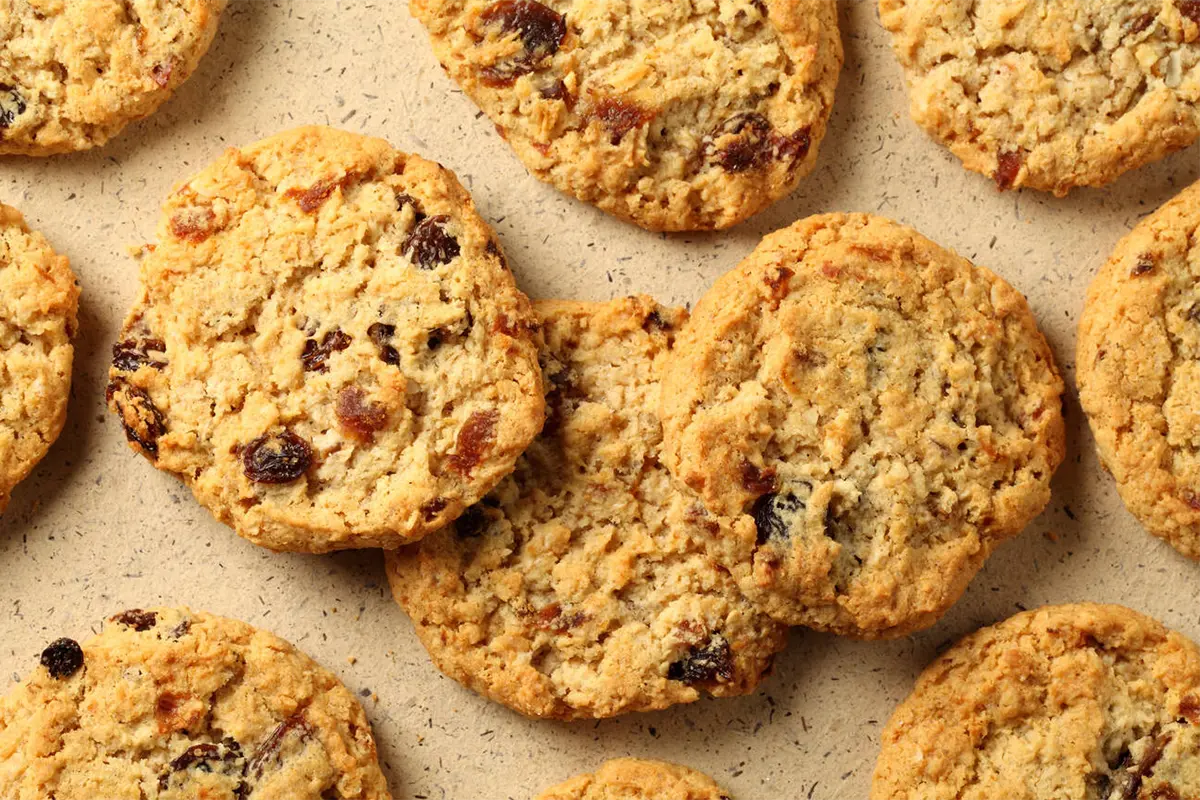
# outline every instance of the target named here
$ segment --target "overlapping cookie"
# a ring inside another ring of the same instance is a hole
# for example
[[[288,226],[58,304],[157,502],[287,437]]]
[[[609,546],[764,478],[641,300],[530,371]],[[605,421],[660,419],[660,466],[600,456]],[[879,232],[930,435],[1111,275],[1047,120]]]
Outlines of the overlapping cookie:
[[[698,493],[711,512],[735,518],[731,535],[710,537],[748,595],[780,621],[866,638],[900,636],[932,624],[954,603],[997,544],[1021,531],[1048,503],[1051,477],[1064,456],[1063,387],[1052,356],[1024,298],[1004,281],[899,224],[870,215],[831,215],[812,217],[767,237],[745,261],[706,292],[681,333],[663,379],[664,462],[678,479]]]
[[[105,144],[130,122],[151,114],[192,74],[213,39],[226,0],[71,0],[62,2],[11,0],[0,5],[0,154],[46,155],[81,150]]]
[[[629,758],[610,760],[593,774],[577,776],[538,795],[535,800],[730,800],[710,777],[689,768],[664,762]]]
[[[1002,189],[1028,187],[1066,195],[1073,187],[1105,185],[1127,171],[1188,146],[1200,136],[1200,3],[1195,0],[1037,0],[1015,3],[1004,0],[880,0],[881,20],[894,36],[894,48],[907,73],[913,118],[935,138],[950,148],[970,170],[992,176]]]
[[[542,319],[543,360],[549,388],[547,425],[506,480],[448,529],[388,555],[388,574],[396,599],[412,618],[420,639],[442,671],[474,690],[532,717],[597,718],[694,701],[704,693],[721,696],[748,693],[763,679],[784,641],[784,630],[748,603],[727,571],[705,552],[704,538],[722,535],[723,527],[693,497],[676,487],[660,461],[661,427],[656,414],[661,370],[684,314],[642,297],[604,303],[542,302],[535,306]]]
[[[0,203],[0,513],[7,506],[12,489],[39,463],[64,427],[70,390],[73,355],[72,338],[76,332],[79,289],[66,257],[57,254],[42,235],[30,230],[18,210]]]
[[[1200,438],[1200,291],[1195,280],[1200,271],[1200,183],[1196,183],[1138,225],[1121,243],[1091,285],[1080,322],[1077,350],[1077,376],[1081,403],[1088,416],[1103,465],[1111,472],[1126,506],[1146,528],[1192,558],[1200,558],[1200,462],[1195,445]]]
[[[872,800],[1176,800],[1200,796],[1200,650],[1185,637],[1138,613],[1116,606],[1081,604],[1045,608],[1025,613],[967,637],[932,664],[920,678],[912,695],[898,708],[885,729],[871,793]]]
[[[189,485],[199,501],[248,539],[274,549],[317,552],[356,547],[396,547],[444,526],[506,476],[542,424],[544,402],[529,302],[517,288],[494,235],[452,173],[434,163],[395,151],[384,141],[315,126],[291,131],[228,153],[173,191],[165,206],[157,244],[149,247],[141,268],[141,290],[113,352],[109,400],[135,450]]]
[[[333,675],[277,637],[237,621],[183,609],[126,610],[109,620],[99,635],[82,644],[64,637],[48,644],[31,674],[0,701],[0,795],[11,800],[196,800],[254,800],[274,798],[293,800],[390,800],[369,725],[358,701]]]
[[[414,0],[411,11],[429,29],[435,53],[450,75],[481,108],[535,176],[610,213],[653,230],[727,229],[791,192],[814,165],[833,102],[842,56],[834,0],[709,0],[697,3],[615,0]]]

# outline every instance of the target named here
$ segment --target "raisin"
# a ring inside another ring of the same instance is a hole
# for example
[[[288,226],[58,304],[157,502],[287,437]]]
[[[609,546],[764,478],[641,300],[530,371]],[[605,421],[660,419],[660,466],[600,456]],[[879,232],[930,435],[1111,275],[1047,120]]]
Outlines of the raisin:
[[[790,161],[798,163],[806,157],[810,151],[812,142],[810,128],[803,128],[785,136],[775,135],[774,139],[775,157],[779,160]]]
[[[764,278],[764,281],[771,290],[771,296],[777,306],[787,296],[790,286],[790,279],[795,275],[794,271],[786,267],[779,267],[778,269]]]
[[[574,97],[564,82],[560,79],[540,89],[539,94],[544,98],[550,100],[560,100],[570,107],[574,102]]]
[[[388,417],[387,409],[382,405],[366,401],[366,393],[357,386],[349,386],[342,389],[337,396],[335,411],[339,423],[349,432],[357,438],[371,440],[375,432],[381,430],[386,426]]]
[[[692,648],[687,656],[670,664],[668,668],[668,679],[691,684],[717,681],[727,682],[733,679],[732,653],[729,644],[722,635],[718,634],[713,636],[706,646],[698,648]]]
[[[183,619],[176,627],[169,632],[169,637],[174,640],[178,640],[179,639],[190,631],[191,623],[190,619]]]
[[[217,229],[216,216],[212,209],[204,207],[192,207],[183,209],[172,216],[170,223],[171,233],[178,239],[198,244],[208,239]]]
[[[998,154],[997,161],[997,168],[993,177],[998,187],[1002,190],[1012,189],[1023,165],[1024,157],[1019,151],[1003,151]]]
[[[0,129],[6,129],[13,125],[17,117],[26,111],[27,105],[21,93],[14,87],[0,82]]]
[[[564,633],[586,621],[587,615],[581,612],[570,614],[565,613],[559,604],[553,603],[544,607],[539,611],[532,613],[534,627],[544,631],[560,634]]]
[[[359,177],[356,173],[348,173],[339,178],[331,178],[319,180],[307,189],[293,188],[288,190],[284,193],[286,197],[296,200],[301,210],[307,213],[316,212],[337,189],[344,189]]]
[[[438,497],[421,505],[420,510],[422,514],[424,521],[429,522],[433,521],[447,506],[449,502],[444,498]]]
[[[626,134],[647,124],[655,117],[657,112],[646,109],[632,101],[610,97],[603,97],[592,105],[585,117],[597,121],[610,131],[610,143],[617,146]]]
[[[301,357],[305,370],[325,373],[328,369],[327,360],[333,353],[346,350],[352,342],[352,338],[337,328],[326,333],[319,343],[316,339],[306,339]]]
[[[161,88],[165,88],[169,86],[174,70],[175,64],[171,59],[163,63],[157,64],[152,68],[151,73],[153,81]]]
[[[308,443],[288,429],[275,435],[265,434],[255,439],[242,450],[241,455],[245,475],[254,482],[269,484],[283,484],[292,482],[298,479],[308,470],[312,463],[312,450]]]
[[[1151,273],[1155,270],[1156,264],[1154,257],[1149,254],[1142,254],[1130,272],[1131,277],[1141,277]]]
[[[1200,0],[1180,0],[1179,6],[1181,14],[1196,23],[1200,25]]]
[[[1181,796],[1178,791],[1172,786],[1164,784],[1154,789],[1150,795],[1150,800],[1182,800]]]
[[[413,208],[415,219],[418,223],[426,218],[418,201],[406,193],[396,193],[397,210],[401,210],[407,205]]]
[[[121,419],[128,440],[136,445],[148,456],[156,459],[158,452],[158,439],[167,431],[165,418],[161,411],[156,407],[146,391],[123,380],[119,379],[110,383],[106,391],[106,398],[110,404],[115,403],[117,413]]]
[[[566,35],[566,20],[564,16],[536,0],[499,0],[488,7],[480,15],[479,20],[485,28],[498,28],[502,36],[517,33],[522,43],[522,52],[504,61],[481,70],[481,79],[485,85],[496,87],[510,86],[518,77],[534,71],[543,61],[556,53],[560,47]]]
[[[1193,725],[1200,725],[1200,699],[1193,695],[1187,695],[1180,702],[1179,712],[1182,718]]]
[[[381,360],[390,365],[398,365],[400,361],[399,352],[389,343],[396,332],[395,326],[382,323],[374,323],[367,330],[368,335],[378,348]]]
[[[257,749],[247,765],[247,772],[252,774],[256,777],[261,777],[268,763],[277,757],[284,741],[291,732],[296,731],[302,740],[311,738],[313,732],[303,715],[302,711],[279,723],[265,741]]]
[[[669,332],[673,330],[672,324],[661,314],[659,309],[654,309],[645,317],[642,328],[648,332],[660,331],[663,332]]]
[[[124,372],[136,372],[141,366],[148,366],[157,370],[165,369],[166,363],[152,357],[150,353],[165,353],[165,343],[159,339],[130,339],[113,345],[112,365],[116,370]]]
[[[1144,14],[1133,20],[1130,26],[1130,32],[1134,34],[1140,33],[1150,27],[1157,17],[1155,13],[1151,12]]]
[[[499,419],[499,412],[494,409],[484,411],[475,411],[468,419],[458,433],[455,452],[449,455],[448,460],[450,467],[461,474],[466,475],[481,461],[484,454],[494,441],[496,425]]]
[[[760,546],[771,540],[786,540],[790,538],[790,527],[783,514],[793,515],[805,508],[805,503],[795,495],[789,492],[781,494],[765,494],[756,501],[751,512],[757,531],[757,542]]]
[[[742,486],[748,491],[756,496],[763,495],[774,491],[776,486],[776,474],[774,470],[769,468],[760,468],[745,459],[742,464],[741,475]]]
[[[193,769],[210,774],[218,771],[222,773],[239,779],[239,784],[234,791],[234,797],[239,799],[248,796],[250,787],[241,778],[244,772],[243,755],[240,745],[233,738],[227,737],[218,744],[204,743],[193,745],[185,750],[168,764],[167,770],[160,775],[158,785],[161,792],[169,787],[173,775]]]
[[[455,534],[461,538],[478,538],[490,524],[490,519],[482,505],[476,504],[465,510],[455,523]]]
[[[48,670],[50,675],[56,679],[63,679],[69,677],[75,673],[84,665],[84,654],[79,644],[74,640],[67,638],[60,638],[52,643],[43,650],[40,656],[40,663]]]
[[[157,622],[157,616],[155,612],[138,609],[131,609],[120,613],[110,618],[110,621],[120,624],[133,629],[138,632],[144,632],[154,627]]]
[[[415,265],[422,269],[430,269],[450,262],[460,254],[460,247],[456,239],[444,229],[450,218],[444,214],[422,220],[414,229],[404,244],[403,251]]]
[[[771,161],[774,148],[771,138],[772,126],[761,114],[751,112],[739,114],[726,120],[709,135],[709,149],[716,148],[709,158],[727,172],[736,173],[759,168]]]

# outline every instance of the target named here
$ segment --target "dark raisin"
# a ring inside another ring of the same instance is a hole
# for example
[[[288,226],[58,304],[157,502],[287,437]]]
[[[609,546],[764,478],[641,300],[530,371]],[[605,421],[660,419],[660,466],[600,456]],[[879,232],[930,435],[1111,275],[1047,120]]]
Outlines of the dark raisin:
[[[338,328],[326,333],[319,343],[316,339],[306,339],[301,356],[305,371],[325,372],[328,370],[327,360],[333,353],[347,350],[353,339]]]
[[[349,432],[357,438],[368,440],[372,439],[375,432],[382,430],[386,426],[388,417],[387,409],[382,405],[367,401],[365,392],[357,386],[349,386],[342,389],[337,396],[335,411],[339,423]]]
[[[490,519],[485,509],[481,505],[477,504],[466,509],[455,523],[455,532],[458,537],[465,538],[478,538],[490,524]]]
[[[993,177],[998,187],[1002,190],[1012,189],[1023,165],[1024,157],[1020,151],[1001,151],[997,158],[997,167]]]
[[[795,495],[789,492],[781,494],[765,494],[756,501],[751,512],[757,531],[757,541],[760,546],[771,540],[780,541],[790,539],[791,527],[784,518],[785,514],[791,516],[805,509],[805,503]]]
[[[698,648],[692,648],[687,656],[670,664],[668,668],[668,679],[688,683],[729,682],[733,677],[732,653],[729,644],[722,635],[718,634],[713,636],[706,646]]]
[[[165,417],[155,405],[146,391],[123,380],[119,379],[110,383],[106,391],[106,397],[110,405],[115,405],[115,410],[122,422],[128,440],[138,446],[144,453],[154,459],[158,453],[158,440],[167,430]]]
[[[14,87],[0,82],[0,129],[7,129],[15,122],[16,117],[24,113],[27,108],[26,102],[20,92]]]
[[[112,364],[115,369],[124,372],[134,372],[142,366],[147,366],[160,371],[167,366],[165,362],[152,357],[150,353],[165,353],[165,343],[159,339],[129,339],[113,345],[113,353]]]
[[[519,34],[523,52],[481,71],[481,78],[485,85],[500,87],[511,85],[521,75],[528,74],[541,66],[542,62],[557,52],[566,34],[566,20],[564,16],[536,0],[498,0],[481,13],[479,19],[484,28],[498,29],[502,35]]]
[[[708,136],[709,159],[727,172],[734,173],[747,171],[761,167],[771,161],[774,147],[771,140],[772,126],[761,114],[751,112],[736,115],[726,120]]]
[[[1179,0],[1179,6],[1181,14],[1196,23],[1200,25],[1200,0]]]
[[[157,622],[157,616],[155,612],[138,609],[131,609],[120,613],[110,618],[110,621],[120,624],[133,629],[138,632],[144,632],[154,627]]]
[[[778,160],[798,163],[806,157],[810,151],[812,142],[810,128],[803,128],[787,135],[776,134],[773,139],[775,156]]]
[[[40,658],[41,665],[45,667],[54,679],[63,679],[69,677],[75,673],[84,665],[84,654],[79,644],[74,640],[67,638],[61,638],[53,642],[42,651]]]
[[[234,791],[234,798],[243,798],[249,795],[249,787],[241,778],[245,769],[241,747],[234,739],[227,737],[218,744],[204,743],[193,745],[185,750],[168,764],[168,768],[159,776],[159,791],[167,790],[174,775],[191,770],[210,774],[218,772],[240,780]]]
[[[420,508],[424,521],[430,522],[437,518],[440,513],[447,507],[448,501],[444,498],[439,497],[423,503]]]
[[[190,631],[191,623],[190,619],[183,619],[176,627],[169,632],[168,636],[174,640],[179,639]]]
[[[585,118],[599,121],[610,133],[610,143],[615,146],[630,132],[646,125],[655,117],[657,112],[647,109],[632,101],[611,97],[603,97],[594,103],[587,113]]]
[[[400,361],[399,352],[389,343],[395,334],[396,326],[380,323],[374,323],[368,329],[368,335],[378,348],[381,360],[390,365],[398,365]]]
[[[1131,277],[1141,277],[1151,273],[1155,270],[1156,265],[1154,257],[1148,254],[1142,254],[1130,272]]]
[[[1130,28],[1130,32],[1135,34],[1140,33],[1150,27],[1157,17],[1156,13],[1150,12],[1143,14],[1131,21]]]
[[[648,332],[662,331],[660,332],[669,332],[673,330],[672,324],[660,313],[659,309],[654,309],[645,317],[642,328]]]
[[[257,749],[247,765],[247,773],[257,777],[261,777],[268,763],[276,759],[284,741],[292,732],[296,732],[302,740],[310,739],[313,732],[302,712],[294,715],[280,723]]]
[[[250,442],[241,452],[244,473],[252,481],[268,484],[284,484],[298,480],[312,465],[312,450],[308,443],[291,431],[285,430],[278,434],[265,434]]]
[[[742,485],[747,491],[756,496],[765,494],[775,491],[776,483],[776,472],[770,468],[759,468],[748,460],[744,460],[741,469],[741,479]]]
[[[575,98],[561,79],[539,89],[539,94],[544,98],[550,100],[558,100],[563,102],[569,106],[573,105]]]
[[[397,210],[401,210],[407,205],[413,208],[415,219],[418,223],[426,218],[421,206],[416,200],[406,193],[396,193]]]
[[[468,419],[458,433],[455,452],[449,455],[448,460],[450,467],[461,474],[467,475],[482,460],[483,456],[494,441],[496,425],[499,419],[499,412],[493,409],[485,411],[475,411]]]
[[[450,262],[460,254],[460,247],[456,239],[447,232],[445,227],[450,218],[444,214],[422,220],[414,229],[404,244],[403,251],[415,265],[422,269],[430,269]]]

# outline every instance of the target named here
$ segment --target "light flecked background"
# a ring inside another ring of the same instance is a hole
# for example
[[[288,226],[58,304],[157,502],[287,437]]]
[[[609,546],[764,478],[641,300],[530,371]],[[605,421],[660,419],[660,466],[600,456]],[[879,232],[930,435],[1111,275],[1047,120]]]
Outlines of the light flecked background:
[[[614,756],[667,758],[706,770],[740,800],[755,798],[864,798],[883,725],[922,667],[951,641],[977,627],[1040,604],[1084,600],[1121,602],[1200,639],[1200,568],[1142,531],[1120,505],[1110,479],[1100,470],[1073,391],[1068,404],[1070,447],[1049,508],[1023,535],[998,551],[956,608],[933,630],[892,643],[859,643],[797,630],[771,677],[755,695],[590,724],[529,721],[471,693],[436,672],[387,589],[380,557],[375,551],[319,557],[271,554],[236,537],[193,501],[188,490],[128,451],[120,427],[104,410],[103,393],[111,344],[135,289],[135,267],[127,249],[154,236],[159,204],[171,187],[224,150],[301,123],[325,123],[375,135],[444,163],[459,174],[499,232],[521,285],[533,296],[601,299],[642,291],[669,302],[693,303],[711,282],[751,250],[763,234],[814,212],[871,211],[896,218],[995,271],[1026,293],[1072,384],[1076,325],[1087,283],[1120,237],[1146,214],[1200,176],[1200,148],[1195,147],[1099,191],[1083,190],[1062,201],[1036,193],[1002,194],[925,137],[908,118],[901,74],[871,2],[842,2],[841,21],[847,57],[833,119],[816,171],[794,195],[731,233],[664,236],[633,229],[530,178],[484,118],[443,74],[401,0],[233,0],[212,50],[196,75],[163,110],[97,153],[43,160],[0,158],[0,200],[17,205],[72,262],[84,289],[68,429],[35,475],[19,488],[0,526],[0,689],[32,668],[44,643],[59,636],[86,637],[101,617],[134,605],[185,604],[245,620],[283,635],[339,674],[364,700],[396,798],[521,798]]]

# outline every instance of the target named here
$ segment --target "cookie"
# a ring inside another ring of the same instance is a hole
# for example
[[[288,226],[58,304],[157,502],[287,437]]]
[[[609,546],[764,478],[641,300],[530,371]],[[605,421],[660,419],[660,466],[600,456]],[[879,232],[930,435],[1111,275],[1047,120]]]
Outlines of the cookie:
[[[1200,796],[1200,650],[1185,637],[1140,614],[1118,606],[1083,604],[1049,607],[1021,614],[965,638],[926,669],[909,698],[897,709],[885,729],[870,797],[874,800],[1176,800]]]
[[[538,795],[537,800],[730,800],[708,776],[686,767],[659,761],[624,758],[608,761],[595,773],[575,777]]]
[[[318,552],[348,548],[400,546],[449,523],[506,475],[542,425],[544,401],[529,301],[516,287],[494,234],[454,175],[435,163],[396,151],[382,140],[311,126],[287,132],[227,154],[173,191],[164,208],[157,245],[149,246],[141,266],[141,290],[114,349],[108,403],[124,424],[132,448],[189,485],[199,501],[250,541],[278,550]]]
[[[547,427],[518,463],[515,472],[451,528],[388,555],[388,574],[396,599],[412,618],[418,635],[440,669],[469,688],[529,716],[567,719],[607,717],[694,701],[704,693],[723,696],[748,693],[765,677],[786,633],[748,603],[726,571],[706,554],[703,539],[722,530],[688,493],[677,490],[660,462],[661,427],[655,414],[661,367],[685,313],[637,296],[608,303],[542,302],[534,306],[542,318],[543,358],[549,387]]]
[[[355,697],[332,675],[280,638],[241,622],[183,609],[128,610],[108,620],[101,633],[82,645],[67,637],[48,644],[28,678],[0,700],[0,796],[14,800],[194,800],[256,800],[260,798],[390,800],[367,719]]]
[[[656,0],[412,0],[411,11],[429,30],[435,54],[449,74],[489,117],[528,169],[538,178],[613,215],[652,230],[696,230],[731,227],[788,194],[814,166],[831,109],[843,57],[834,0],[707,0],[685,3]]]
[[[663,381],[664,462],[675,476],[698,493],[712,513],[734,518],[731,537],[712,537],[748,595],[781,621],[859,637],[897,637],[930,625],[955,602],[996,544],[1017,534],[1048,503],[1051,476],[1065,453],[1061,379],[1025,299],[1004,281],[903,226],[877,216],[836,214],[809,218],[768,236],[753,253],[703,295],[681,335]]]
[[[1018,3],[991,0],[880,0],[881,21],[893,35],[894,49],[908,76],[912,116],[932,137],[949,147],[968,169],[993,177],[1000,189],[1028,187],[1064,196],[1074,187],[1106,185],[1124,173],[1186,147],[1200,137],[1200,0],[1030,0]]]
[[[42,0],[10,0],[0,6],[0,154],[46,155],[83,150],[105,144],[129,123],[153,113],[192,74],[213,39],[226,0],[76,0],[49,2]]]
[[[0,203],[0,513],[7,506],[13,487],[31,472],[63,430],[70,390],[73,353],[71,341],[76,330],[79,289],[66,257],[57,255],[43,236],[30,230],[18,210]]]
[[[1200,559],[1200,459],[1195,446],[1200,437],[1200,363],[1200,290],[1194,278],[1200,271],[1200,185],[1199,181],[1148,218],[1123,239],[1091,285],[1079,326],[1076,373],[1081,404],[1089,419],[1102,463],[1112,474],[1125,505],[1147,529],[1193,559]]]

